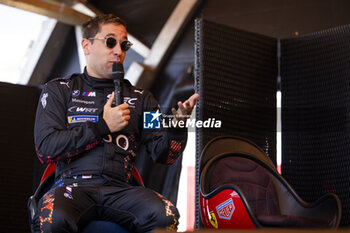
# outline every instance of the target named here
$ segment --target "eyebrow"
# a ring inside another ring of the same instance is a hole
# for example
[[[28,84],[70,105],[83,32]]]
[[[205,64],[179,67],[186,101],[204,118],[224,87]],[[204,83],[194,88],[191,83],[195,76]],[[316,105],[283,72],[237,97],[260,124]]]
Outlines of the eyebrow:
[[[115,37],[117,36],[113,33],[108,33],[105,37],[111,36]],[[127,36],[122,37],[127,40]]]

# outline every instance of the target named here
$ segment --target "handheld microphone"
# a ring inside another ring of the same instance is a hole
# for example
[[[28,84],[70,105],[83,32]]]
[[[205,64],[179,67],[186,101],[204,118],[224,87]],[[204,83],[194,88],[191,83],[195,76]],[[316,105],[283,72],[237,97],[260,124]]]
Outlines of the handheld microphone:
[[[123,64],[119,62],[117,63],[113,63],[112,72],[112,78],[114,83],[115,93],[115,99],[114,103],[116,107],[117,106],[123,103],[123,85],[124,73]]]

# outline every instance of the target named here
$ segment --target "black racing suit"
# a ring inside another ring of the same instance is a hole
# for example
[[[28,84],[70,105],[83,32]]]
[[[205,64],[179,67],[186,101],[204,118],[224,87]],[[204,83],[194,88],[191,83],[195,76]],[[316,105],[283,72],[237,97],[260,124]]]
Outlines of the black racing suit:
[[[103,118],[103,107],[114,89],[113,81],[109,79],[99,79],[89,76],[86,71],[82,74],[74,74],[68,78],[56,79],[45,84],[38,105],[34,132],[36,149],[39,158],[42,163],[56,163],[56,184],[42,199],[39,203],[39,214],[34,220],[36,228],[44,232],[74,232],[93,219],[104,219],[114,221],[134,232],[145,232],[157,227],[176,228],[179,215],[176,209],[170,202],[160,195],[143,187],[135,187],[131,186],[132,170],[140,145],[144,145],[149,154],[155,162],[170,164],[174,163],[185,147],[187,136],[187,129],[144,129],[144,114],[158,113],[160,109],[158,103],[149,91],[133,87],[128,81],[124,80],[123,90],[124,102],[129,103],[130,117],[128,126],[120,132],[111,134]]]

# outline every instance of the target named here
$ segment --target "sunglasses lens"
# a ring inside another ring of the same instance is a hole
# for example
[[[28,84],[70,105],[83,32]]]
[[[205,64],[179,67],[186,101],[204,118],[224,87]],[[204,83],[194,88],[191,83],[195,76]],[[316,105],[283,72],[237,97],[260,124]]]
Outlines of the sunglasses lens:
[[[115,39],[111,37],[110,37],[106,39],[106,46],[109,48],[114,48],[117,43],[116,39]]]
[[[129,50],[131,46],[131,42],[129,41],[122,41],[121,44],[121,48],[124,52],[125,51]]]

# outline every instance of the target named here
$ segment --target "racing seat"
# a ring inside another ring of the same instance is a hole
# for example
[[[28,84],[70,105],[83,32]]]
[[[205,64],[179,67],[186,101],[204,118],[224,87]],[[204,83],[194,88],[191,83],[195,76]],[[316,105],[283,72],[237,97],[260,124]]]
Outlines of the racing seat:
[[[31,231],[33,231],[32,221],[36,212],[37,208],[37,204],[40,199],[50,188],[54,183],[55,176],[55,172],[56,167],[54,163],[50,163],[46,168],[44,172],[39,186],[31,197],[30,196],[27,205],[29,213],[29,222],[31,227]],[[97,220],[93,220],[79,232],[82,233],[93,233],[97,232],[110,233],[129,233],[116,223],[108,221]],[[132,180],[135,185],[140,185],[144,186],[142,179],[136,168],[134,166],[133,171],[133,180]]]
[[[337,228],[340,222],[342,210],[340,201],[337,195],[330,193],[324,195],[319,199],[312,203],[308,203],[302,200],[287,182],[277,171],[273,163],[259,147],[247,139],[231,136],[224,136],[212,139],[205,147],[202,152],[200,163],[200,204],[201,216],[203,223],[206,228],[219,228],[250,229],[270,227],[311,228]]]

